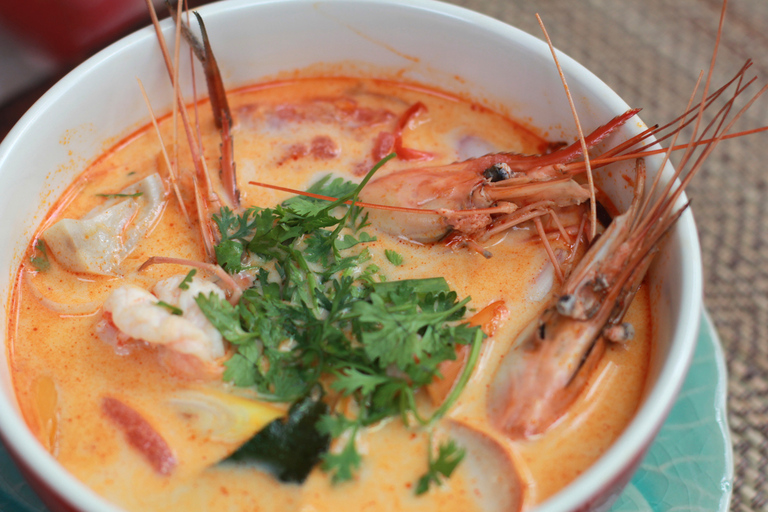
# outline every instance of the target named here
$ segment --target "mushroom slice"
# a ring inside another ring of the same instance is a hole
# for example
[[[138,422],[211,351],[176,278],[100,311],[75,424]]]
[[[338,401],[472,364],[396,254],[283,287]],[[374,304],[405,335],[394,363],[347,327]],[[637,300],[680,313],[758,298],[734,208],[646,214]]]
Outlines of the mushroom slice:
[[[166,192],[159,174],[155,173],[127,187],[103,204],[91,210],[80,219],[61,219],[46,230],[42,237],[50,251],[61,265],[70,271],[104,275],[116,275],[121,263],[149,231],[158,219],[164,208]]]
[[[465,450],[465,455],[453,476],[463,480],[468,491],[475,498],[479,510],[486,512],[516,512],[523,508],[525,485],[516,466],[511,447],[493,433],[459,421],[450,419],[445,428],[446,434]]]

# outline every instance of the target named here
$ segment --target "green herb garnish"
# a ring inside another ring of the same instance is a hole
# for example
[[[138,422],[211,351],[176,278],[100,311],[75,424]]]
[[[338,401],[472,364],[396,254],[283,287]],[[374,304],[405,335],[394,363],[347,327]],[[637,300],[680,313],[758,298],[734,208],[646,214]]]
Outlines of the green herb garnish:
[[[427,492],[431,484],[440,485],[442,482],[442,478],[449,478],[457,466],[461,461],[465,454],[465,450],[458,447],[453,440],[449,440],[446,444],[441,444],[438,449],[438,457],[434,459],[430,448],[429,459],[429,465],[427,473],[422,476],[419,480],[415,490],[416,494],[420,495]]]
[[[321,454],[322,469],[331,473],[335,483],[351,479],[362,463],[355,442],[359,429],[391,416],[429,426],[445,414],[461,393],[477,361],[484,336],[480,328],[462,323],[469,298],[460,300],[443,278],[383,282],[378,268],[370,264],[370,249],[363,245],[375,239],[362,230],[369,224],[362,208],[343,204],[354,200],[377,167],[359,185],[325,177],[309,191],[338,198],[332,202],[297,196],[271,209],[251,208],[239,216],[224,207],[214,218],[221,232],[221,242],[215,247],[218,263],[231,273],[257,267],[254,286],[244,292],[237,306],[214,295],[196,297],[197,304],[223,337],[236,346],[236,352],[225,364],[224,379],[238,386],[254,387],[264,399],[298,404],[314,390],[347,396],[356,402],[356,415],[352,418],[337,410],[329,410],[316,421],[315,431],[333,438],[349,433],[341,449]],[[448,397],[437,410],[417,411],[416,391],[439,377],[438,367],[442,362],[455,359],[457,345],[471,345],[467,364]]]
[[[39,271],[47,271],[50,267],[50,262],[48,258],[47,250],[46,246],[42,240],[38,240],[34,248],[38,251],[38,256],[30,256],[30,263]]]
[[[197,270],[195,269],[191,269],[182,281],[179,283],[178,288],[184,290],[188,290],[193,277],[196,275]]]
[[[165,309],[169,311],[171,314],[180,316],[183,315],[183,311],[179,308],[163,301],[157,301],[156,305]]]
[[[385,255],[389,262],[395,266],[399,266],[404,262],[402,255],[392,250],[385,250]]]
[[[355,436],[360,425],[358,422],[352,421],[341,415],[333,416],[324,416],[317,426],[318,431],[328,434],[334,438],[338,438],[345,431],[350,427],[352,431],[344,446],[339,453],[335,453],[327,452],[322,455],[322,469],[332,474],[332,483],[338,483],[352,479],[354,473],[359,467],[362,459],[356,448],[355,441]]]

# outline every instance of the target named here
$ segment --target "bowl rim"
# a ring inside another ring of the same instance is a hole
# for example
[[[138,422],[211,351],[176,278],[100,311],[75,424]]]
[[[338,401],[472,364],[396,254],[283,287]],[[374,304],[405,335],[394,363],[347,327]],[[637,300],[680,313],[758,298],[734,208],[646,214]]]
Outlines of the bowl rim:
[[[680,217],[670,237],[681,238],[680,253],[687,265],[686,283],[688,291],[683,294],[691,299],[682,302],[675,335],[676,342],[671,344],[669,353],[658,373],[655,384],[646,395],[640,407],[627,427],[604,454],[582,474],[554,495],[534,508],[537,512],[553,512],[557,510],[569,510],[576,504],[586,504],[636,459],[641,456],[652,441],[672,406],[690,365],[697,339],[697,328],[684,328],[699,325],[703,301],[702,265],[698,237],[692,213],[688,210]],[[122,509],[106,501],[64,469],[38,442],[29,430],[12,400],[2,393],[0,400],[0,434],[14,457],[68,503],[86,510],[103,510],[118,512]],[[550,54],[545,42],[513,26],[491,17],[459,6],[435,0],[257,0],[228,0],[205,5],[197,9],[206,17],[222,15],[245,8],[250,9],[266,5],[285,4],[349,3],[386,5],[427,12],[433,15],[458,18],[481,29],[525,45],[530,51]],[[59,100],[87,74],[107,61],[155,36],[153,26],[147,26],[119,40],[85,61],[60,80],[36,102],[10,131],[0,145],[0,170],[18,142],[33,124],[45,116],[48,109]],[[558,57],[566,75],[579,77],[590,91],[607,98],[618,113],[629,108],[621,97],[585,67],[558,50]],[[174,27],[169,19],[160,23],[166,33]],[[681,206],[686,200],[684,194],[677,203]],[[3,360],[7,363],[7,348]]]

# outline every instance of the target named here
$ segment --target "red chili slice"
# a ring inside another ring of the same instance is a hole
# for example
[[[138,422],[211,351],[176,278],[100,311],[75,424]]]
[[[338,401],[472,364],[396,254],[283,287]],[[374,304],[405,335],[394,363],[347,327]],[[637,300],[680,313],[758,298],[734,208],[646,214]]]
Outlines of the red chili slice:
[[[395,142],[395,136],[389,132],[380,132],[374,144],[372,155],[375,162],[377,162],[393,151]],[[368,169],[371,166],[367,166]]]
[[[412,118],[423,112],[427,112],[427,107],[421,102],[416,102],[404,112],[398,121],[393,133],[381,132],[375,141],[372,153],[375,160],[379,160],[394,150],[400,160],[409,161],[431,160],[434,156],[432,153],[404,147],[402,141],[402,133]]]
[[[140,452],[146,459],[157,473],[164,475],[169,475],[177,465],[177,461],[170,448],[162,437],[137,411],[117,399],[109,396],[102,399],[102,411],[123,431],[129,444]]]

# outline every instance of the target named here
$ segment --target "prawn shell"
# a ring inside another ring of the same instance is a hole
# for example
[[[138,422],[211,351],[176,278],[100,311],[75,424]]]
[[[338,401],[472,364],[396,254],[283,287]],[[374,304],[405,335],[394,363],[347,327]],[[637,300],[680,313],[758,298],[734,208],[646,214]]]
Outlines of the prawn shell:
[[[511,351],[504,357],[491,382],[488,393],[488,414],[494,424],[514,439],[523,439],[543,433],[567,413],[569,407],[583,390],[605,351],[605,342],[600,335],[602,323],[584,322],[560,315],[553,307],[544,313],[540,322],[531,324],[522,332]]]
[[[360,200],[367,203],[430,210],[445,208],[451,210],[466,209],[472,207],[471,196],[467,194],[467,190],[473,190],[485,181],[483,177],[473,172],[453,171],[440,168],[430,169],[410,169],[393,173],[371,181],[360,193]],[[370,221],[391,235],[422,243],[434,242],[443,237],[450,228],[443,217],[435,213],[419,213],[372,209],[368,209]]]

